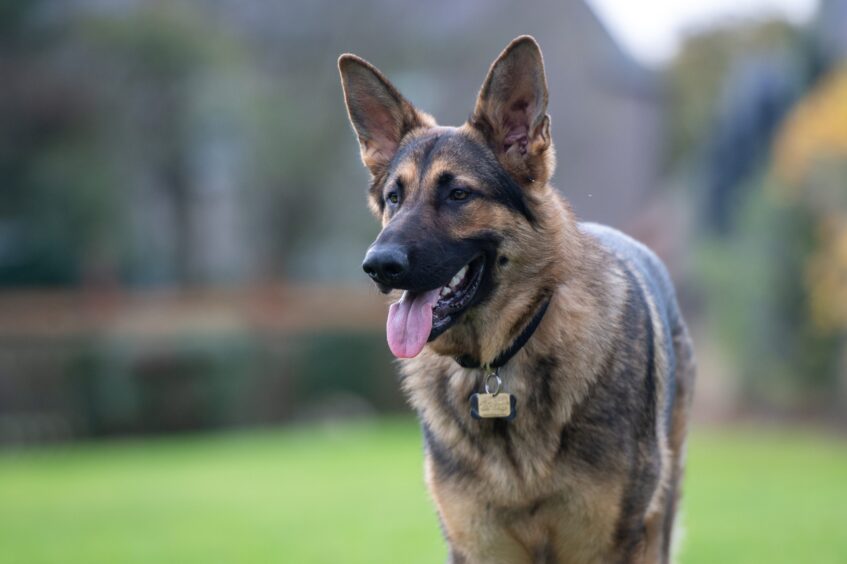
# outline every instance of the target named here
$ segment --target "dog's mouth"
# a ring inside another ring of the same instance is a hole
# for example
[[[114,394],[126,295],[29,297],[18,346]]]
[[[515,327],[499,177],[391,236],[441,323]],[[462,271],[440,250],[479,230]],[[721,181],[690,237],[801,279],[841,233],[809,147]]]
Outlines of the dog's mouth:
[[[417,356],[429,340],[434,340],[456,322],[473,303],[482,282],[485,269],[485,255],[480,255],[461,268],[450,280],[447,284],[432,290],[421,292],[404,291],[400,300],[390,306],[387,324],[387,334],[389,347],[394,355],[399,358],[411,358]]]

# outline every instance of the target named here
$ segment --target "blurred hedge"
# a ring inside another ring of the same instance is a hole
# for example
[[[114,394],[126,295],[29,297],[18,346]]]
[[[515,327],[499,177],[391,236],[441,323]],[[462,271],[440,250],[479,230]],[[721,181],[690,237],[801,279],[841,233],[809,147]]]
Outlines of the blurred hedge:
[[[4,374],[0,386],[0,443],[21,443],[91,436],[186,431],[307,419],[357,416],[376,412],[395,412],[405,409],[382,333],[337,331],[329,333],[287,335],[246,333],[194,335],[175,340],[82,339],[61,343],[0,341],[0,368]]]

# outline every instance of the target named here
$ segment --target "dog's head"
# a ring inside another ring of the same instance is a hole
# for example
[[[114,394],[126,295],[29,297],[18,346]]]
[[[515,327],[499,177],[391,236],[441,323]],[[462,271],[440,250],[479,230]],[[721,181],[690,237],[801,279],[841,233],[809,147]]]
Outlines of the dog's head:
[[[441,352],[453,354],[458,332],[474,333],[468,320],[483,308],[503,304],[514,293],[538,281],[525,279],[536,273],[531,265],[543,262],[538,255],[545,243],[539,222],[544,213],[541,201],[555,164],[547,108],[548,95],[541,51],[533,38],[526,36],[515,39],[492,64],[468,122],[459,127],[439,127],[433,118],[413,107],[375,67],[353,55],[343,55],[338,62],[349,116],[359,141],[363,161],[373,176],[368,198],[372,209],[384,226],[365,256],[363,268],[383,292],[403,290],[402,298],[389,309],[388,343],[396,357],[415,357],[428,342],[441,343]]]

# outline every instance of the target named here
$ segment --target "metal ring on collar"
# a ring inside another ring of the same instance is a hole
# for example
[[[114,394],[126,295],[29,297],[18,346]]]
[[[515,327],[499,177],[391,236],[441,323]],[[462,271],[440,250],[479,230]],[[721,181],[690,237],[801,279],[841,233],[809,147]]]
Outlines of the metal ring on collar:
[[[494,396],[498,395],[501,390],[502,385],[502,381],[497,371],[488,374],[485,379],[484,384],[485,392]],[[494,378],[496,384],[492,393],[490,383],[492,378]]]

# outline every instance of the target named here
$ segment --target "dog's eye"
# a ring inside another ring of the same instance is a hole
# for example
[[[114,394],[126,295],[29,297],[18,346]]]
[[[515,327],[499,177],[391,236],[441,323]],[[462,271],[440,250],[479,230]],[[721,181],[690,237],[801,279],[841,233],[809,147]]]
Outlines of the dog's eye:
[[[399,196],[397,192],[392,191],[387,195],[386,199],[392,204],[397,204],[399,201]]]
[[[453,189],[449,194],[449,199],[459,201],[467,199],[469,195],[469,191],[462,189]]]

